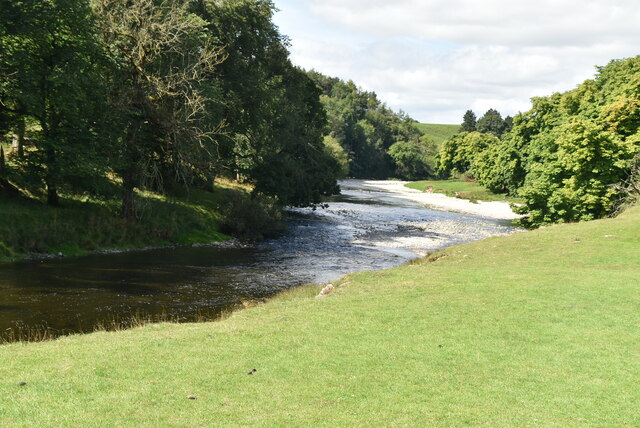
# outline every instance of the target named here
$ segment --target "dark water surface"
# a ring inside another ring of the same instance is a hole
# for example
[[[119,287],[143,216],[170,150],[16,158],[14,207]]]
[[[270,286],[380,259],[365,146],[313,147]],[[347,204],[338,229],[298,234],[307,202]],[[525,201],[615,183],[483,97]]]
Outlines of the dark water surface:
[[[153,315],[162,314],[175,319],[190,320],[197,314],[212,316],[243,301],[264,298],[285,289],[308,283],[326,283],[351,272],[392,267],[437,249],[490,236],[511,233],[514,229],[503,222],[469,215],[431,210],[419,205],[367,187],[363,181],[347,180],[342,183],[343,194],[323,210],[297,209],[289,210],[288,231],[283,237],[249,246],[222,247],[208,246],[174,248],[0,264],[0,336],[6,336],[13,331],[45,326],[61,333],[92,331],[98,324],[135,315]]]

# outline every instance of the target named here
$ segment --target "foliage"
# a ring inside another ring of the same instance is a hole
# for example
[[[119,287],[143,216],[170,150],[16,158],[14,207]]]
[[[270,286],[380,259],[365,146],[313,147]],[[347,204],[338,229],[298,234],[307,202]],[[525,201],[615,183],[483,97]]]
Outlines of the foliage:
[[[325,152],[331,157],[336,160],[339,166],[339,173],[338,177],[343,178],[347,177],[349,173],[349,161],[347,152],[343,148],[335,137],[331,137],[329,134],[324,137]]]
[[[590,220],[610,214],[619,195],[611,185],[620,182],[624,176],[629,160],[637,149],[636,144],[625,140],[614,132],[602,130],[602,126],[592,121],[573,117],[554,130],[554,145],[541,154],[541,160],[528,166],[528,174],[520,194],[526,199],[527,224],[542,224],[562,220]]]
[[[561,221],[576,221],[604,217],[612,212],[621,196],[619,184],[629,175],[631,160],[640,150],[640,123],[638,119],[640,92],[640,56],[623,60],[613,61],[605,67],[599,67],[596,78],[585,82],[577,88],[568,92],[534,100],[533,109],[517,117],[514,123],[512,146],[517,146],[522,154],[520,162],[526,174],[524,182],[517,190],[525,200],[525,205],[521,210],[529,213],[526,224],[535,225]]]
[[[501,137],[506,132],[510,130],[512,119],[509,117],[503,119],[500,113],[494,109],[489,109],[477,122],[476,127],[476,131],[483,133],[491,133],[497,137]]]
[[[477,119],[475,113],[471,110],[467,110],[464,115],[463,122],[459,128],[459,132],[472,132],[476,131],[477,123]]]
[[[396,168],[396,176],[403,179],[412,180],[420,179],[434,175],[433,166],[435,164],[436,144],[432,140],[427,137],[422,137],[419,142],[397,142],[390,147],[388,153],[394,161]]]
[[[221,224],[221,232],[243,239],[248,239],[253,240],[274,237],[283,232],[284,228],[282,221],[282,214],[280,209],[273,199],[267,198],[263,196],[252,197],[249,194],[240,192],[227,192],[220,200],[222,208],[221,213],[222,217]]]
[[[484,134],[477,132],[466,133],[462,132],[445,141],[438,155],[438,169],[441,174],[445,175],[452,175],[461,174],[468,171],[474,174],[472,164],[477,154],[482,152],[487,149],[500,143],[499,139],[490,133]]]
[[[321,101],[327,112],[329,122],[326,134],[337,141],[348,155],[349,175],[358,178],[386,178],[392,176],[395,170],[394,160],[388,152],[392,145],[402,141],[418,145],[421,133],[414,125],[414,121],[402,112],[395,113],[379,100],[374,92],[363,91],[352,81],[345,82],[337,78],[328,77],[312,70],[308,74],[322,90]]]
[[[228,118],[224,132],[227,137],[220,140],[219,151],[224,156],[218,167],[236,174],[255,186],[255,193],[274,196],[281,205],[316,205],[325,196],[338,192],[336,179],[339,174],[339,164],[324,147],[323,133],[327,117],[319,100],[320,92],[306,73],[292,65],[288,57],[287,42],[272,21],[274,7],[271,1],[228,0],[219,2],[200,2],[196,9],[208,22],[211,35],[225,47],[226,59],[217,68],[223,102],[221,113]]]
[[[516,211],[529,215],[523,219],[523,224],[529,226],[558,222],[589,220],[606,216],[614,212],[625,191],[622,182],[631,176],[632,158],[640,152],[640,57],[610,62],[606,67],[599,67],[595,79],[586,81],[574,90],[545,97],[532,98],[532,110],[503,120],[503,129],[513,128],[505,134],[499,134],[499,113],[491,110],[478,121],[478,129],[500,135],[500,139],[472,143],[467,134],[460,134],[447,141],[439,154],[439,171],[444,175],[458,174],[467,171],[491,191],[520,196],[524,202]]]
[[[616,203],[616,212],[621,212],[633,206],[640,205],[640,153],[633,158],[627,177],[620,183],[613,185],[614,191],[620,195],[620,199]]]
[[[105,169],[99,158],[101,152],[95,122],[102,85],[97,67],[100,54],[91,11],[87,0],[63,0],[52,2],[45,0],[34,0],[29,2],[3,4],[2,22],[0,34],[0,70],[1,74],[0,97],[3,112],[22,139],[26,121],[34,121],[38,127],[32,136],[32,149],[24,152],[20,146],[15,162],[27,174],[31,176],[36,192],[44,183],[47,193],[47,203],[57,206],[59,187],[88,179]]]
[[[111,137],[122,144],[116,155],[115,168],[123,181],[123,217],[132,218],[136,215],[133,200],[133,190],[149,182],[156,184],[164,180],[166,168],[185,182],[184,175],[194,166],[212,180],[208,164],[215,162],[211,128],[206,111],[208,101],[204,85],[222,59],[220,50],[206,41],[206,22],[189,11],[190,3],[183,0],[133,0],[127,3],[116,0],[95,0],[95,8],[98,16],[102,39],[113,62],[110,89],[109,106],[113,114],[111,120],[117,133]]]
[[[322,141],[327,120],[318,89],[305,72],[294,67],[289,60],[288,43],[273,22],[274,4],[267,0],[130,0],[57,0],[36,0],[21,2],[0,1],[0,140],[18,140],[18,150],[8,156],[3,189],[13,186],[9,180],[39,199],[46,191],[50,205],[58,204],[60,190],[67,201],[78,195],[111,200],[115,189],[121,194],[121,215],[130,220],[140,220],[141,211],[135,205],[136,191],[170,192],[185,185],[210,189],[216,177],[231,177],[250,183],[257,193],[273,199],[279,205],[316,205],[323,196],[336,192],[342,154]]]

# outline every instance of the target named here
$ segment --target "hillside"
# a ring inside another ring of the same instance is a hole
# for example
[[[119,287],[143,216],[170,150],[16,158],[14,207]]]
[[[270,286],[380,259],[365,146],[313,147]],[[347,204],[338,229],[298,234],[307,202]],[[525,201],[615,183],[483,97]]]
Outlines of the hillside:
[[[417,123],[416,121],[415,125],[421,132],[427,135],[433,139],[439,146],[448,138],[456,134],[460,130],[460,125],[440,124],[435,124]]]
[[[0,345],[0,425],[17,426],[354,426],[635,426],[639,420],[640,344],[637,339],[640,263],[640,206],[615,219],[554,226],[451,248],[418,262],[382,272],[352,274],[337,283],[337,291],[322,299],[314,298],[320,287],[303,287],[251,309],[237,312],[222,322],[184,325],[157,324],[122,332],[73,336],[47,343]]]

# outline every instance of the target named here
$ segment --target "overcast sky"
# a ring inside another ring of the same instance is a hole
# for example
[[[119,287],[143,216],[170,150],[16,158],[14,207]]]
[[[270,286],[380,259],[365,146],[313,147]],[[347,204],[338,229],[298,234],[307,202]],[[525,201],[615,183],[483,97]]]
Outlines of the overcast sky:
[[[640,0],[387,0],[274,0],[279,10],[274,19],[281,32],[291,39],[291,58],[296,65],[355,82],[364,89],[375,91],[380,99],[396,110],[402,109],[417,121],[433,123],[460,123],[465,110],[472,109],[480,116],[489,108],[496,108],[504,115],[529,110],[531,97],[572,89],[595,73],[594,65],[606,65],[610,60],[640,55]]]

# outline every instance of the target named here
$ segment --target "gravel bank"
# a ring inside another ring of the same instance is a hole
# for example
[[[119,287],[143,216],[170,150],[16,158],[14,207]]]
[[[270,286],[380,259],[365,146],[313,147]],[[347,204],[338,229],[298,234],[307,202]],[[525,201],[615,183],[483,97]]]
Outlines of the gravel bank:
[[[373,190],[377,190],[392,193],[396,198],[411,200],[422,204],[434,209],[448,211],[458,212],[476,215],[488,218],[510,220],[522,217],[512,211],[509,203],[496,201],[489,202],[485,201],[479,201],[476,203],[466,200],[452,197],[437,193],[427,193],[405,187],[406,181],[359,180],[349,180],[349,186],[359,185],[366,189]]]

